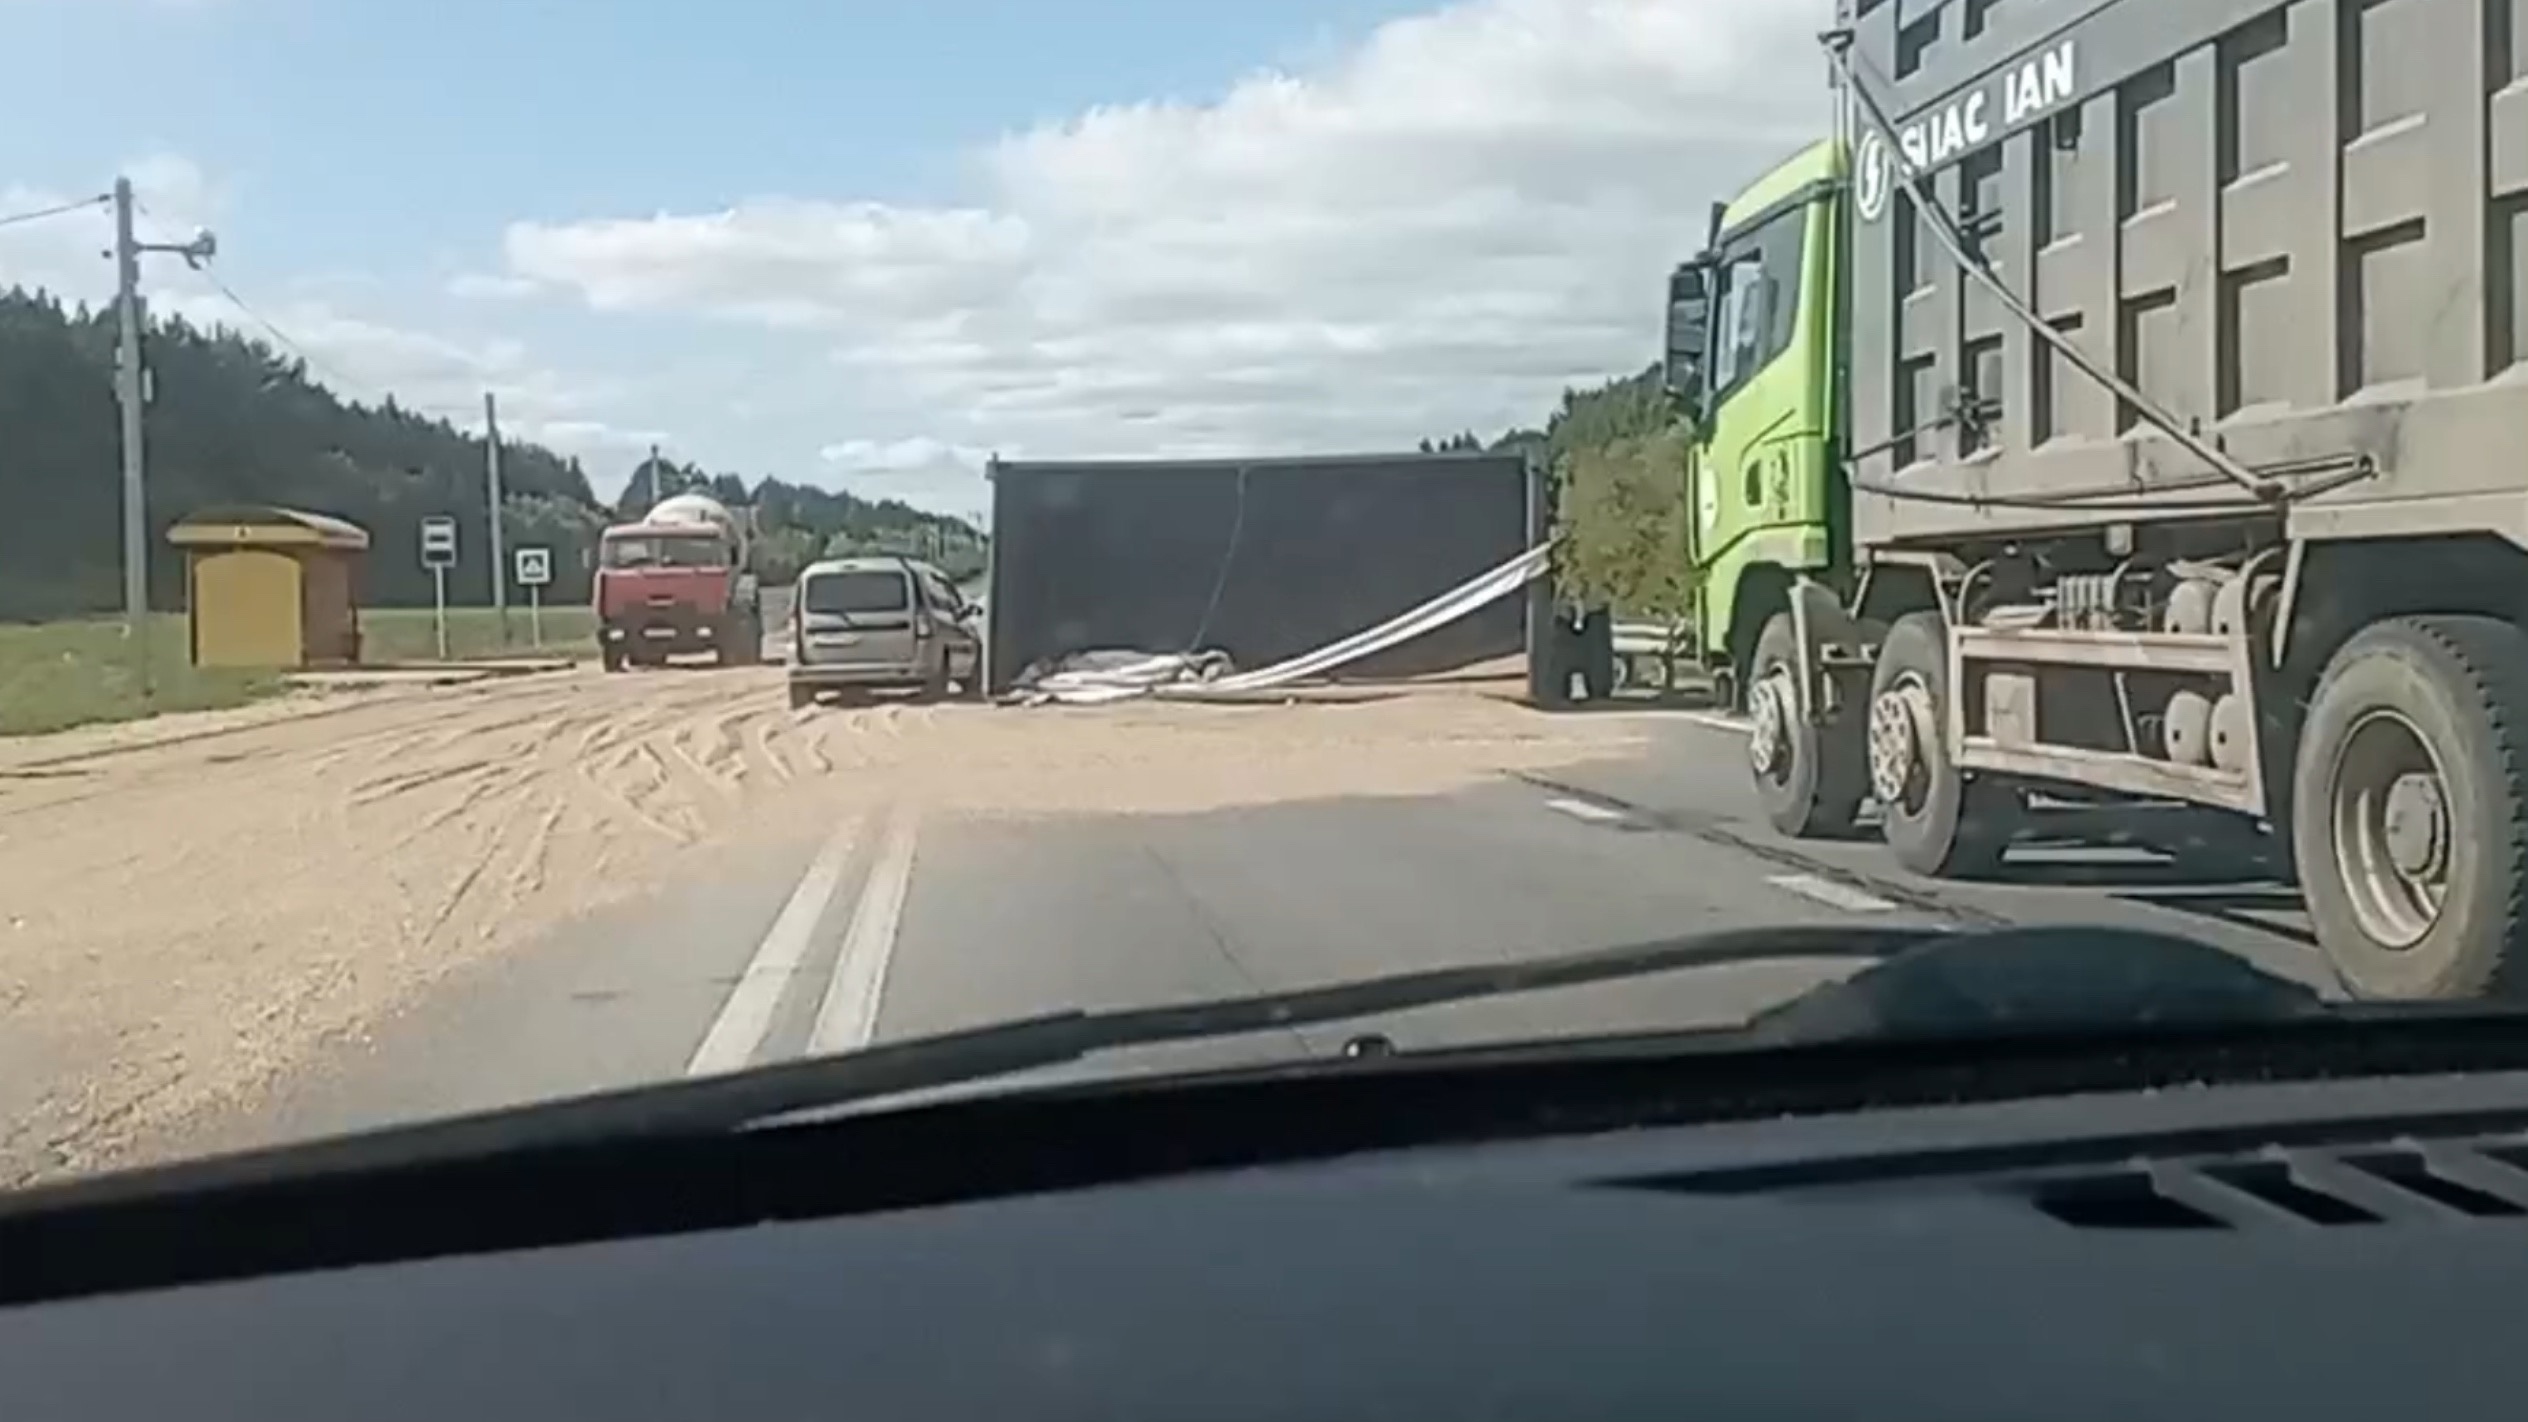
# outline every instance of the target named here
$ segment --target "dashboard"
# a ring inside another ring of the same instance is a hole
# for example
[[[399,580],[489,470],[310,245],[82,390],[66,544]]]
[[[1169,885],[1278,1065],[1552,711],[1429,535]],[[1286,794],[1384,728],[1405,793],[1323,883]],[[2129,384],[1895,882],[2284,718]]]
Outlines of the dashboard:
[[[1414,1147],[936,1204],[342,1267],[0,1307],[0,1418],[340,1419],[1279,1418],[2043,1419],[2517,1417],[2528,1383],[2528,1072],[2111,1093],[1665,1127],[1487,1144]],[[584,1174],[557,1179],[538,1207],[560,1217],[609,1211],[607,1185]],[[884,1171],[833,1125],[817,1169]],[[458,1193],[435,1202],[455,1216],[505,1208]],[[360,1201],[309,1196],[307,1208],[358,1211]]]

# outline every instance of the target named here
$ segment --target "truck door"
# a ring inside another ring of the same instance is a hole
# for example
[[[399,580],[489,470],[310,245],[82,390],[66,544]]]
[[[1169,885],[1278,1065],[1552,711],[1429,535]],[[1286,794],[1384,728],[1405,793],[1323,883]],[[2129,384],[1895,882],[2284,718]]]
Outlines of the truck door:
[[[1760,576],[1826,568],[1831,558],[1827,513],[1834,315],[1834,189],[1821,184],[1812,198],[1792,202],[1723,237],[1711,263],[1712,314],[1707,368],[1700,402],[1703,437],[1689,467],[1694,502],[1692,544],[1702,575],[1702,636],[1707,647],[1745,643],[1772,608],[1739,605],[1740,599],[1781,581]]]

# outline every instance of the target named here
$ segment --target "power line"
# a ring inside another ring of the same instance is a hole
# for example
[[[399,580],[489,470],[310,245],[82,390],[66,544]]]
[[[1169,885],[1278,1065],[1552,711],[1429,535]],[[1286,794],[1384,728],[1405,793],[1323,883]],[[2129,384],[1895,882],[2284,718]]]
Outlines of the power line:
[[[112,201],[111,194],[103,194],[50,207],[0,217],[0,227],[7,227],[63,215],[106,204]]]
[[[302,345],[245,299],[212,267],[204,263],[195,263],[192,268],[233,306],[257,326],[285,351],[297,357],[303,364],[338,384],[349,385],[340,375],[316,360]],[[146,206],[136,201],[135,205],[145,215],[155,218]]]
[[[282,348],[299,358],[301,362],[336,385],[347,387],[352,383],[316,359],[298,342],[244,299],[216,272],[206,267],[200,273],[216,290]]]
[[[339,400],[357,400],[363,382],[356,382],[312,356],[304,343],[300,342],[244,298],[209,263],[197,262],[188,264],[225,299],[288,354],[294,355],[327,385]],[[385,389],[382,396],[410,414],[436,416],[454,425],[473,416],[471,407],[438,402],[417,401]],[[135,197],[135,209],[154,220],[156,215]],[[485,438],[497,439],[496,426],[487,420]]]
[[[215,269],[204,263],[193,268],[204,280],[287,354],[294,355],[328,386],[338,399],[357,400],[363,383],[351,379],[340,370],[316,359],[305,345],[247,301]],[[409,413],[434,415],[453,421],[472,418],[472,408],[441,402],[416,401],[387,390],[382,395]],[[135,203],[145,215],[147,207]]]
[[[314,358],[304,346],[248,302],[208,263],[192,263],[193,269],[242,314],[257,326],[287,353],[295,356],[309,369],[335,387],[338,396],[352,398],[355,384],[337,371]],[[145,215],[155,218],[145,205],[135,200],[135,206]]]

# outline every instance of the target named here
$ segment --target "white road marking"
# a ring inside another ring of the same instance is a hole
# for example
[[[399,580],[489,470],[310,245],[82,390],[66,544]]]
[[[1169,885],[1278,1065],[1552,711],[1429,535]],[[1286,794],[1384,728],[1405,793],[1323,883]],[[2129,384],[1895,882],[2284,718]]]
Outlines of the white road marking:
[[[845,820],[817,853],[758,947],[687,1066],[687,1076],[699,1076],[738,1070],[749,1065],[769,1030],[786,991],[807,953],[816,930],[839,886],[863,822],[857,817]]]
[[[1888,900],[1836,881],[1815,874],[1789,874],[1769,877],[1768,882],[1776,887],[1833,907],[1856,913],[1892,912],[1898,905]]]
[[[913,869],[916,841],[916,820],[910,811],[899,810],[892,818],[842,944],[806,1049],[811,1056],[859,1049],[871,1042]]]
[[[1573,798],[1559,797],[1546,800],[1547,807],[1575,818],[1594,823],[1620,823],[1628,818],[1623,812],[1605,806]]]
[[[1681,714],[1681,719],[1700,725],[1733,733],[1744,733],[1748,728],[1748,722],[1742,717],[1720,712],[1687,712]]]

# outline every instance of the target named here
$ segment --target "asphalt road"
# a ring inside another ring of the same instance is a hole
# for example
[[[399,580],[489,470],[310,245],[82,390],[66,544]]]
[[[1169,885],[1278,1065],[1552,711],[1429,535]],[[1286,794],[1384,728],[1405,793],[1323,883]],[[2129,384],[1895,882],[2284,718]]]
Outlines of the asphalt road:
[[[2287,893],[2248,882],[2191,882],[2172,865],[2130,852],[2021,849],[2002,882],[1940,885],[1905,877],[1875,843],[1790,845],[1765,828],[1745,784],[1737,733],[1705,716],[1661,720],[1646,753],[1533,780],[1501,778],[1446,797],[1318,801],[1190,815],[1009,822],[882,808],[807,835],[732,842],[656,893],[574,923],[533,948],[486,962],[220,1134],[219,1146],[271,1142],[682,1076],[976,1025],[1048,1010],[1149,1005],[1310,986],[1727,929],[1791,923],[2110,924],[2155,928],[2218,942],[2278,972],[2323,983]],[[1049,1074],[1158,1070],[1335,1051],[1350,1033],[1380,1029],[1408,1048],[1489,1039],[1732,1023],[1850,966],[1778,963],[1718,968],[1414,1011],[1384,1020],[1148,1050]]]

